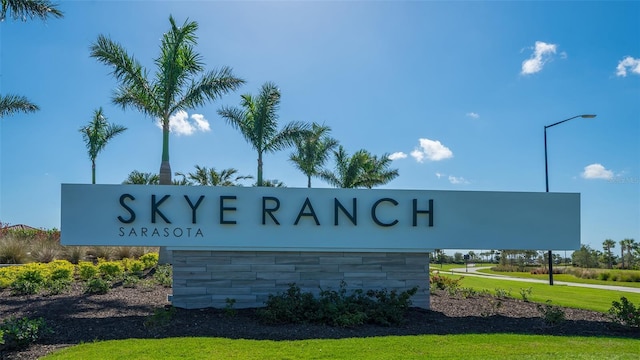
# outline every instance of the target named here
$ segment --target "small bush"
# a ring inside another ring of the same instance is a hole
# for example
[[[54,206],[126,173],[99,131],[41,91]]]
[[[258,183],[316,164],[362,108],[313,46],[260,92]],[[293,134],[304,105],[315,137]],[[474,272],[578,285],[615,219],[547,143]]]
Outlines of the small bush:
[[[563,309],[557,306],[551,305],[551,300],[547,300],[545,304],[538,304],[537,307],[538,311],[542,314],[544,322],[548,325],[556,325],[562,323],[565,319],[565,313]]]
[[[140,281],[140,278],[134,275],[125,275],[122,282],[122,286],[126,288],[135,288]]]
[[[526,289],[525,288],[521,288],[520,290],[520,294],[523,300],[523,301],[527,302],[529,301],[529,297],[532,293],[532,287]]]
[[[56,260],[49,263],[47,266],[49,270],[49,276],[50,280],[55,281],[57,280],[72,281],[75,268],[73,264],[68,261],[64,260]]]
[[[78,276],[79,276],[81,280],[86,281],[97,277],[99,273],[98,267],[93,264],[94,263],[84,261],[80,261],[78,265]]]
[[[460,287],[460,283],[464,277],[457,278],[442,276],[437,272],[435,272],[430,274],[430,284],[435,286],[438,290],[454,290],[454,291]]]
[[[11,290],[14,295],[31,295],[36,294],[45,286],[48,276],[46,267],[41,264],[34,263],[25,265],[20,268],[14,281],[11,285]]]
[[[113,261],[99,261],[98,265],[98,270],[100,274],[104,279],[108,280],[112,280],[119,279],[123,276],[124,272],[124,267],[121,262]]]
[[[82,246],[65,246],[62,254],[63,258],[67,260],[73,264],[79,264],[79,262],[85,259],[86,255],[86,247]]]
[[[164,265],[157,266],[156,270],[153,276],[154,279],[158,284],[168,288],[172,287],[172,267],[169,263]]]
[[[609,272],[600,272],[598,275],[598,280],[606,281],[610,279],[611,277],[611,273]]]
[[[137,284],[137,287],[143,292],[148,292],[153,291],[153,290],[156,286],[156,282],[152,279],[142,279],[144,280],[140,280]]]
[[[145,268],[145,266],[143,262],[139,260],[135,260],[127,258],[126,258],[122,260],[122,264],[124,265],[124,268],[127,273],[139,276],[141,276]]]
[[[173,307],[167,307],[154,310],[154,314],[146,318],[143,324],[147,328],[153,328],[162,327],[168,325],[175,314],[177,310]]]
[[[499,298],[504,298],[511,297],[511,289],[507,290],[500,288],[495,288],[495,296]]]
[[[21,318],[10,317],[3,322],[0,326],[0,345],[0,350],[10,350],[23,348],[36,341],[44,334],[51,331],[46,327],[44,319],[40,318],[34,319],[30,319],[25,317]]]
[[[85,285],[85,293],[90,294],[105,294],[109,291],[110,287],[110,283],[106,280],[99,278],[92,278],[87,281]]]
[[[0,238],[0,263],[5,264],[22,264],[27,262],[29,258],[28,253],[28,245],[26,242],[19,239],[13,236],[5,236]]]
[[[17,277],[21,267],[15,266],[10,266],[8,267],[4,267],[0,268],[0,289],[9,288],[13,283]]]
[[[640,306],[636,307],[633,303],[629,302],[627,298],[623,296],[620,299],[620,301],[613,301],[612,306],[609,310],[609,314],[613,321],[619,324],[624,326],[635,327],[640,327]]]
[[[102,259],[106,261],[111,260],[113,256],[113,249],[112,247],[104,246],[92,246],[94,247],[90,247],[87,251],[87,255],[89,255],[97,259]]]
[[[48,263],[53,261],[62,253],[62,249],[59,243],[54,242],[50,241],[44,240],[35,243],[31,248],[30,255],[33,260],[40,263]]]
[[[140,256],[139,260],[143,262],[145,270],[146,269],[150,269],[156,266],[158,263],[159,256],[158,253],[148,253],[141,256]]]
[[[359,289],[347,294],[346,283],[342,282],[338,290],[321,290],[318,300],[309,292],[303,293],[297,285],[291,284],[286,292],[276,295],[270,295],[266,303],[266,307],[258,310],[257,314],[262,321],[269,324],[292,323],[317,323],[335,326],[350,327],[370,323],[384,325],[399,324],[403,322],[405,313],[411,303],[410,298],[418,291],[417,287],[400,293],[396,291],[378,290],[370,290],[365,292]]]

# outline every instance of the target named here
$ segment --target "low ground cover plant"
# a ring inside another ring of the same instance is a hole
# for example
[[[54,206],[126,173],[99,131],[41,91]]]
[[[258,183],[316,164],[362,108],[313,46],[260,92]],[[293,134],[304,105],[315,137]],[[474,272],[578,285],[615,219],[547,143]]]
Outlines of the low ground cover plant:
[[[0,351],[10,350],[23,348],[36,341],[45,334],[50,331],[47,327],[43,318],[30,319],[26,317],[20,318],[10,317],[0,324]]]
[[[348,293],[346,289],[346,283],[342,282],[338,290],[321,290],[318,298],[309,292],[302,292],[299,287],[290,283],[288,291],[275,295],[270,295],[263,308],[257,310],[258,317],[264,322],[270,324],[295,323],[314,323],[345,327],[351,327],[369,323],[388,326],[403,323],[405,314],[411,303],[410,298],[418,291],[417,287],[402,292],[382,290],[372,290],[366,291],[359,289]]]

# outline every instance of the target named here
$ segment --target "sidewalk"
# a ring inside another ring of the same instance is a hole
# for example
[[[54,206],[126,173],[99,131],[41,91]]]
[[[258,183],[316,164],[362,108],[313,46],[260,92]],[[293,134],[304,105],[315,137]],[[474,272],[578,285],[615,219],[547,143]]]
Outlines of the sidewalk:
[[[468,269],[464,268],[458,268],[450,269],[451,273],[462,274],[465,276],[470,276],[490,278],[498,280],[507,280],[532,283],[548,284],[548,280],[543,280],[513,277],[505,275],[489,274],[480,273],[477,271],[484,269],[488,269],[491,267],[469,267]],[[599,289],[635,293],[640,293],[640,288],[624,287],[622,286],[606,285],[588,284],[560,281],[554,281],[554,285],[570,286],[579,287]]]

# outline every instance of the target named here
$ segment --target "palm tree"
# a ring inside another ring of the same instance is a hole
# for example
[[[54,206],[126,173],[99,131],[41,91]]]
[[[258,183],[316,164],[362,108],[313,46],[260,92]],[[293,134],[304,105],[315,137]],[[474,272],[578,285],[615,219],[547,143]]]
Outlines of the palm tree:
[[[350,157],[341,145],[338,150],[334,151],[335,161],[335,171],[323,170],[319,176],[331,185],[341,188],[360,188],[365,187],[371,189],[372,187],[384,184],[390,181],[399,175],[397,169],[388,170],[388,167],[391,161],[386,154],[379,158],[363,149],[359,150]]]
[[[263,154],[276,152],[294,144],[295,140],[301,138],[308,129],[308,125],[300,122],[291,122],[278,131],[278,117],[277,112],[280,101],[280,92],[274,83],[267,82],[262,87],[257,97],[247,94],[241,96],[241,108],[229,107],[224,107],[217,111],[227,122],[240,131],[243,136],[258,153],[257,180],[257,186],[263,186]]]
[[[40,109],[36,104],[31,103],[26,97],[17,95],[10,95],[0,95],[0,118],[10,115],[17,112],[23,112],[25,113],[34,112]]]
[[[392,161],[389,157],[389,154],[385,154],[380,157],[373,155],[373,156],[369,154],[369,160],[365,164],[363,185],[370,189],[375,186],[383,185],[389,182],[398,176],[399,174],[397,169],[388,169]]]
[[[112,68],[112,73],[120,85],[112,101],[123,108],[131,107],[155,119],[159,119],[162,126],[163,139],[162,148],[162,160],[160,170],[160,184],[171,184],[171,170],[169,160],[169,118],[180,110],[186,111],[203,105],[218,98],[222,95],[237,89],[244,81],[233,76],[231,68],[227,67],[205,73],[201,55],[195,52],[197,23],[187,21],[181,26],[177,26],[172,16],[169,16],[170,30],[163,35],[160,48],[160,54],[154,61],[157,67],[154,79],[148,79],[148,71],[119,44],[102,35],[91,46],[91,57]]]
[[[4,21],[9,11],[14,20],[19,19],[25,21],[28,19],[40,18],[41,20],[45,20],[50,16],[61,18],[63,17],[63,13],[55,7],[58,5],[56,5],[47,0],[1,0],[0,17],[0,21]]]
[[[633,251],[637,246],[638,245],[635,241],[634,239],[626,239],[622,240],[624,241],[626,245],[627,257],[627,266],[629,269],[633,268],[634,264],[634,256]]]
[[[159,184],[159,177],[157,174],[149,173],[145,173],[134,170],[129,174],[127,178],[123,183],[124,184],[148,185],[155,185]]]
[[[88,154],[92,164],[92,184],[96,184],[96,178],[95,174],[96,166],[96,159],[98,155],[112,138],[128,129],[123,126],[109,123],[103,113],[103,109],[100,107],[99,109],[94,111],[93,119],[89,123],[89,124],[79,129],[82,134],[83,139],[87,148]]]
[[[608,268],[610,269],[612,268],[612,264],[613,256],[611,249],[615,248],[616,243],[615,241],[610,239],[606,239],[603,243],[603,249],[605,252],[607,256],[608,262]]]
[[[219,172],[215,170],[215,168],[200,167],[199,165],[195,165],[196,171],[193,173],[188,173],[186,176],[181,173],[176,173],[176,175],[185,176],[190,184],[205,186],[239,186],[238,181],[253,178],[251,175],[237,175],[238,171],[237,169],[233,168],[224,169]]]
[[[306,133],[302,138],[295,140],[296,152],[290,155],[290,160],[294,163],[296,167],[306,175],[308,180],[307,185],[311,189],[311,176],[319,176],[321,170],[329,156],[330,152],[338,145],[338,141],[329,137],[330,127],[313,123],[311,130]]]
[[[263,182],[262,187],[273,187],[282,188],[286,187],[285,183],[282,182],[282,181],[275,179],[264,179]],[[261,186],[256,184],[253,185],[255,186]]]

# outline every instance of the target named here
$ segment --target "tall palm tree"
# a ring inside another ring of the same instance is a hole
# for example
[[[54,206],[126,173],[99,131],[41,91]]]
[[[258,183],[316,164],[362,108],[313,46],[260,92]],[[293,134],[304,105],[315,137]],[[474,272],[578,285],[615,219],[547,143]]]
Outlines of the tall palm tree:
[[[79,130],[82,134],[83,139],[85,143],[92,166],[92,184],[96,184],[96,159],[98,155],[112,138],[124,132],[127,128],[123,126],[109,123],[103,113],[102,106],[97,110],[95,110],[92,120],[85,126],[81,127]]]
[[[226,67],[205,73],[201,55],[193,50],[198,41],[195,33],[198,28],[198,23],[186,21],[182,26],[177,26],[175,20],[169,16],[170,30],[163,35],[160,48],[160,55],[153,61],[157,67],[154,79],[148,78],[148,71],[119,44],[101,34],[91,46],[91,57],[112,68],[112,73],[120,85],[114,94],[113,102],[123,108],[131,107],[155,119],[159,119],[162,126],[163,139],[162,146],[162,160],[160,170],[160,184],[171,184],[171,170],[169,160],[169,118],[180,110],[186,111],[211,102],[230,91],[236,90],[245,81],[234,76],[230,67]]]
[[[328,136],[331,130],[330,127],[313,123],[310,131],[306,132],[304,137],[295,140],[296,151],[290,155],[290,159],[300,171],[302,171],[307,177],[307,186],[311,189],[311,177],[319,175],[332,150],[338,145],[338,141]]]
[[[341,188],[370,188],[385,184],[399,175],[397,169],[388,169],[391,161],[386,154],[379,158],[375,156],[363,149],[359,150],[351,156],[348,155],[343,147],[339,146],[338,150],[334,151],[335,163],[335,171],[323,170],[319,176],[331,185]]]
[[[615,241],[610,239],[606,239],[603,243],[603,250],[605,251],[608,261],[608,266],[611,270],[612,266],[613,255],[611,249],[615,248],[616,243]]]
[[[280,100],[280,92],[274,83],[268,82],[262,86],[259,94],[255,97],[250,94],[241,95],[241,108],[231,107],[224,107],[217,111],[227,122],[240,131],[243,136],[257,152],[258,156],[257,177],[257,186],[263,186],[263,154],[276,152],[293,145],[295,140],[301,138],[308,129],[308,125],[300,122],[291,122],[278,131],[278,111]]]
[[[200,167],[199,165],[195,165],[196,171],[192,173],[188,173],[186,176],[181,173],[176,173],[176,175],[185,176],[190,184],[205,186],[239,186],[239,181],[254,178],[250,175],[238,175],[238,170],[234,168],[230,168],[224,169],[219,172],[215,170],[215,168]]]
[[[23,112],[25,113],[34,112],[40,109],[36,104],[31,103],[27,98],[23,96],[15,95],[7,94],[9,95],[0,95],[0,118],[10,115],[17,112]]]
[[[629,239],[622,239],[624,240],[620,240],[619,245],[620,243],[621,251],[621,257],[622,265],[621,263],[623,270],[625,267],[625,251],[627,248],[629,241]]]
[[[50,16],[61,18],[63,17],[63,13],[58,9],[56,4],[52,4],[49,0],[1,0],[0,15],[0,21],[4,21],[9,12],[15,21],[19,19],[25,21],[28,19],[40,18],[41,20],[45,20]]]
[[[637,248],[638,244],[636,243],[634,239],[624,239],[626,245],[627,257],[627,267],[631,269],[632,268],[634,267],[634,254],[633,250]]]

